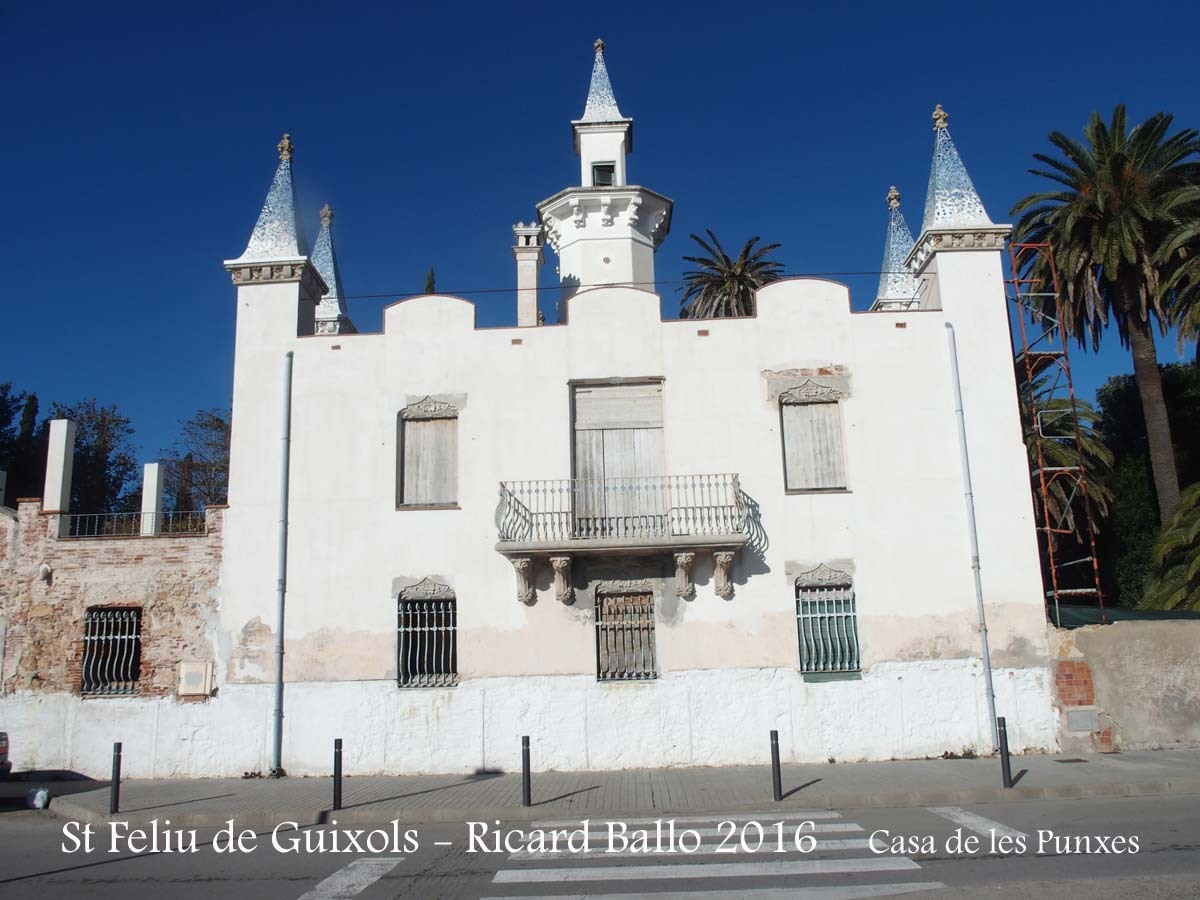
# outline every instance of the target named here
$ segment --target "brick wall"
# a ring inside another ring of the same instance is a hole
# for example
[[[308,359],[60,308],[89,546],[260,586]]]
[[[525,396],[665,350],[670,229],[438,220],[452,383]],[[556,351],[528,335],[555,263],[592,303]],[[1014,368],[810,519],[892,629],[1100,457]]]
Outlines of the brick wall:
[[[84,616],[91,607],[137,607],[141,609],[141,665],[136,694],[148,697],[174,695],[177,664],[181,661],[214,662],[223,507],[208,508],[205,535],[68,539],[58,539],[60,516],[41,513],[41,500],[19,501],[17,512],[0,508],[0,614],[5,620],[0,689],[81,693]],[[50,567],[48,577],[42,577],[43,565]]]
[[[1059,660],[1056,667],[1055,680],[1058,697],[1063,706],[1068,707],[1091,706],[1095,704],[1095,697],[1091,669],[1085,660]]]

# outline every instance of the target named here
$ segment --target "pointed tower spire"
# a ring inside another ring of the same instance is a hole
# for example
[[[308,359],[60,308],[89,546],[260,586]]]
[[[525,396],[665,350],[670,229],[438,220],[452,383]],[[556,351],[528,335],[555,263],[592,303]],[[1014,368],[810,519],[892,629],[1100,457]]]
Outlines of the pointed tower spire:
[[[872,309],[904,309],[917,299],[917,281],[904,262],[914,247],[914,240],[900,207],[901,194],[893,184],[889,190],[886,198],[889,209],[888,225],[877,298]]]
[[[606,122],[619,121],[624,118],[619,110],[608,74],[603,51],[605,46],[603,39],[597,38],[593,44],[595,53],[593,69],[585,109],[580,122]]]
[[[937,104],[932,116],[934,122],[935,140],[934,156],[930,174],[923,221],[923,230],[985,226],[993,225],[986,212],[953,142],[947,125],[948,115],[941,105]]]
[[[278,145],[279,163],[273,180],[246,249],[236,262],[261,262],[279,260],[294,260],[307,255],[307,247],[296,211],[291,164],[294,148],[289,134],[284,134]]]
[[[315,329],[318,334],[356,333],[356,330],[347,315],[344,294],[332,238],[332,222],[335,215],[329,205],[325,204],[320,212],[321,227],[310,259],[328,288],[319,302],[315,314]]]

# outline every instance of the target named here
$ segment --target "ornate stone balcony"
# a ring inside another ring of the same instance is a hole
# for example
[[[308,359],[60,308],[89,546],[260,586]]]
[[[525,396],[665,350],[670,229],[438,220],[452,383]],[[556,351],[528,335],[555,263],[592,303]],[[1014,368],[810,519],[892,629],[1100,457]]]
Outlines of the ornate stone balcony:
[[[690,567],[696,551],[711,551],[715,560],[717,593],[725,596],[733,593],[728,571],[735,554],[748,541],[748,502],[734,473],[631,478],[518,481],[501,483],[496,518],[499,539],[495,548],[511,560],[518,577],[518,597],[524,602],[532,602],[531,567],[535,557],[550,557],[559,599],[571,603],[570,560],[573,555],[626,555],[670,553],[675,556],[678,589],[685,594],[691,594]]]

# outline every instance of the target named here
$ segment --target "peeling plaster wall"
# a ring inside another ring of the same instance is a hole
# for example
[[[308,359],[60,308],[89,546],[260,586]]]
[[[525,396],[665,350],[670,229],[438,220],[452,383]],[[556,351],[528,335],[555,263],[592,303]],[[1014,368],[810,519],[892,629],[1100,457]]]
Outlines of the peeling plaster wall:
[[[651,561],[661,670],[798,666],[793,561],[852,561],[864,663],[973,658],[981,655],[943,313],[851,314],[845,286],[816,279],[792,279],[762,289],[755,318],[662,322],[656,294],[620,287],[583,290],[570,300],[570,325],[476,330],[472,304],[450,297],[415,297],[386,309],[383,333],[298,338],[239,330],[236,352],[233,447],[221,622],[228,653],[221,677],[231,684],[271,679],[281,354],[295,352],[287,651],[289,677],[305,681],[387,679],[395,673],[396,585],[431,575],[453,588],[458,605],[459,674],[464,678],[595,674],[592,597],[596,580],[647,578],[645,560],[617,559],[604,563],[574,560],[575,605],[556,602],[548,559],[534,559],[535,604],[518,603],[512,565],[495,550],[497,485],[506,480],[566,479],[571,476],[570,381],[614,377],[662,377],[666,471],[673,474],[734,472],[757,509],[762,534],[733,563],[734,598],[716,597],[711,553],[695,554],[695,598],[676,598],[670,556]],[[997,665],[1046,666],[1048,657],[1032,508],[1009,356],[1002,367],[963,366],[973,453],[984,590]],[[843,387],[847,492],[786,494],[784,488],[778,393],[810,379]],[[413,397],[454,397],[459,407],[459,509],[396,510],[396,415]],[[1004,312],[1003,282],[991,254],[966,254],[955,264],[975,272],[969,300]],[[278,286],[239,288],[239,315],[254,323],[280,300]],[[982,330],[966,315],[956,324],[962,344],[1010,353],[1007,331]]]
[[[674,673],[650,683],[603,685],[589,675],[468,679],[452,690],[397,690],[393,681],[289,683],[286,692],[284,766],[293,775],[327,775],[332,738],[343,737],[347,773],[472,772],[480,768],[519,769],[519,735],[531,735],[534,767],[540,770],[597,770],[660,766],[702,766],[764,763],[768,731],[777,728],[785,762],[816,762],[932,756],[969,749],[988,753],[990,742],[981,670],[976,659],[880,664],[856,680],[806,683],[794,669],[728,669]],[[112,740],[124,740],[124,769],[129,777],[233,776],[268,768],[272,688],[265,685],[228,685],[206,704],[177,704],[168,700],[114,699],[96,703],[61,694],[16,693],[0,699],[0,714],[14,740],[14,758],[19,767],[68,768],[101,777],[107,770]],[[1054,748],[1055,720],[1046,668],[996,669],[995,678],[999,713],[1007,716],[1013,751]]]
[[[1065,751],[1128,750],[1200,746],[1200,622],[1189,620],[1158,621],[1127,621],[1067,630],[1052,629],[1057,705],[1060,711],[1060,741]],[[1082,720],[1094,713],[1094,729],[1071,730],[1068,713],[1083,714]]]

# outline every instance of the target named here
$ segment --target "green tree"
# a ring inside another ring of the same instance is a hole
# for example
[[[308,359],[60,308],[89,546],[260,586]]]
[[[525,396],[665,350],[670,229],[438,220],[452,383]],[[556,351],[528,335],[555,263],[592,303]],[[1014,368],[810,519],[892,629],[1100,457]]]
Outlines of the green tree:
[[[1161,522],[1168,518],[1179,500],[1179,483],[1151,323],[1165,333],[1168,316],[1162,302],[1162,270],[1156,258],[1174,224],[1171,205],[1179,190],[1197,182],[1200,170],[1195,161],[1200,152],[1200,132],[1187,129],[1169,135],[1173,117],[1160,113],[1129,129],[1124,105],[1117,106],[1108,125],[1094,112],[1084,129],[1085,142],[1076,141],[1057,131],[1048,136],[1062,158],[1038,153],[1033,157],[1049,169],[1031,169],[1031,173],[1057,183],[1060,189],[1028,195],[1011,210],[1022,217],[1014,230],[1017,242],[1049,242],[1054,248],[1064,311],[1061,325],[1083,346],[1099,347],[1101,334],[1112,322],[1122,344],[1130,349],[1144,420]],[[1044,255],[1035,255],[1028,275],[1051,283]]]
[[[427,294],[436,294],[436,281],[434,268],[431,266],[428,271],[425,278],[424,293]]]
[[[1157,571],[1148,579],[1144,597],[1139,605],[1143,608],[1156,609],[1194,609],[1200,601],[1200,483],[1192,485],[1182,493],[1180,504],[1163,528],[1153,547],[1152,561]]]
[[[1100,416],[1096,431],[1115,456],[1113,470],[1107,481],[1113,495],[1109,516],[1102,525],[1099,553],[1106,594],[1124,607],[1139,604],[1148,577],[1153,573],[1152,550],[1160,525],[1148,452],[1148,442],[1138,389],[1132,375],[1110,377],[1096,393]],[[1184,485],[1200,481],[1200,370],[1191,365],[1173,364],[1161,367],[1164,398],[1170,420],[1179,475]]]
[[[1022,419],[1031,472],[1039,467],[1039,446],[1045,467],[1069,467],[1078,465],[1080,455],[1086,472],[1093,530],[1098,534],[1102,520],[1108,516],[1114,495],[1108,483],[1113,467],[1114,455],[1095,428],[1101,417],[1092,405],[1079,399],[1074,400],[1074,411],[1070,397],[1053,396],[1050,371],[1035,372],[1032,387],[1033,404],[1038,408],[1040,421],[1035,422],[1032,414],[1028,376],[1024,363],[1018,363],[1016,367]],[[1070,527],[1077,542],[1087,541],[1083,518],[1076,517],[1071,497],[1071,483],[1056,478],[1050,484],[1047,506],[1052,521],[1059,527]],[[1034,491],[1035,513],[1040,527],[1043,520],[1040,492]],[[1079,446],[1076,450],[1074,420],[1078,420]]]
[[[164,493],[167,507],[175,512],[198,511],[213,505],[227,503],[230,460],[231,417],[229,409],[213,408],[197,411],[193,416],[180,422],[179,435],[170,449],[162,452],[164,467]]]
[[[72,511],[86,513],[129,511],[137,508],[140,485],[137,477],[139,468],[132,442],[133,430],[130,419],[120,414],[115,405],[102,407],[94,397],[68,406],[52,404],[51,419],[67,418],[75,422],[76,430],[71,506]]]
[[[0,503],[15,506],[18,498],[40,496],[43,487],[45,463],[45,443],[38,435],[38,399],[35,394],[14,392],[10,383],[0,384],[0,466],[7,474],[6,496],[0,496]]]
[[[756,236],[747,241],[736,259],[731,258],[723,249],[713,231],[709,229],[707,233],[710,243],[694,233],[689,236],[704,250],[705,256],[684,256],[685,261],[695,264],[697,268],[684,273],[681,303],[681,318],[696,318],[749,316],[755,314],[755,291],[765,285],[782,278],[782,263],[768,258],[768,254],[780,247],[778,242],[755,247],[760,238]]]

